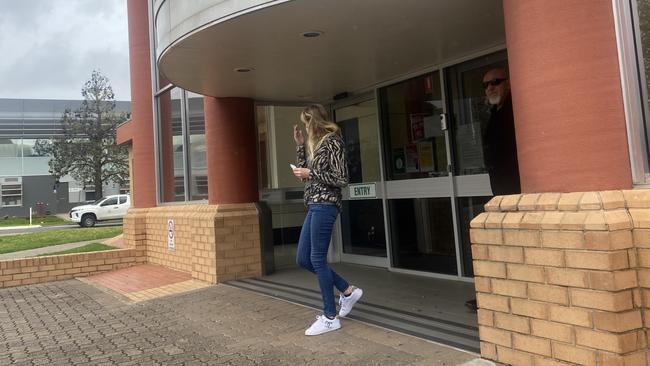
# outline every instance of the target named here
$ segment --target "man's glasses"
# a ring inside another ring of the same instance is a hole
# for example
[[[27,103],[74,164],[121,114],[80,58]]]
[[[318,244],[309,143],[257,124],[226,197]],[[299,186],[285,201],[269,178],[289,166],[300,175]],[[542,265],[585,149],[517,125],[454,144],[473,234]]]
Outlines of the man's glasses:
[[[497,86],[501,84],[503,82],[507,80],[506,78],[496,78],[491,80],[482,82],[483,87],[487,89],[489,85],[490,86]]]

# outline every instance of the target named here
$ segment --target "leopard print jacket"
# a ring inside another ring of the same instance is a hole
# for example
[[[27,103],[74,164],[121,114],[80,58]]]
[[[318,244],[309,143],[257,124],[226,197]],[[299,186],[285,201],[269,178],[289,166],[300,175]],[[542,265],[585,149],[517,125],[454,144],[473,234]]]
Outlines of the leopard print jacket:
[[[341,189],[348,185],[349,178],[348,175],[344,140],[337,134],[331,134],[324,140],[315,152],[312,160],[307,160],[306,150],[304,145],[299,145],[296,147],[297,153],[297,166],[303,168],[310,168],[310,173],[309,177],[306,181],[304,192],[304,199],[306,206],[310,203],[333,203],[341,211]]]

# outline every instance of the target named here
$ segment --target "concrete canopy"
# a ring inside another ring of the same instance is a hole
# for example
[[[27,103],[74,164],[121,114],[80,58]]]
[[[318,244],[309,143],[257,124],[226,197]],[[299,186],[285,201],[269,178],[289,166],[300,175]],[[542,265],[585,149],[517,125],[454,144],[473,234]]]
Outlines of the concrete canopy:
[[[261,2],[263,6],[232,16],[210,20],[206,6],[178,21],[189,31],[179,34],[172,23],[168,32],[158,30],[158,38],[164,40],[157,51],[159,67],[163,75],[174,84],[197,93],[219,97],[244,97],[272,101],[328,101],[337,93],[368,90],[380,83],[434,66],[461,59],[486,50],[503,47],[505,40],[502,0],[431,0],[427,1],[415,0],[383,1],[371,0],[330,0],[326,1],[304,0],[289,1]],[[307,38],[301,34],[311,31],[323,32],[319,37]],[[253,68],[249,73],[235,72],[239,68]],[[212,1],[216,4],[224,1]]]

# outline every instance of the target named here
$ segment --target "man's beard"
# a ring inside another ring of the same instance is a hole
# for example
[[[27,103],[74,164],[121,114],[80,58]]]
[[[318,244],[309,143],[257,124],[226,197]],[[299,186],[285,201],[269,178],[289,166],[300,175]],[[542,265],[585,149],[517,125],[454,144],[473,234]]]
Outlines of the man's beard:
[[[492,95],[494,96],[488,96],[487,99],[489,104],[492,105],[498,105],[501,101],[502,100],[501,96],[497,95]]]

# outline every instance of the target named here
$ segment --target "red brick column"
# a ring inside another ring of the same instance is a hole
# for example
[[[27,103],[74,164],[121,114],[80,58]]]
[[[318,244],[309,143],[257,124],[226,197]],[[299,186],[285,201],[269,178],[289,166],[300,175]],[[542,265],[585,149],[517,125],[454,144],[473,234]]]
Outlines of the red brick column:
[[[146,0],[128,0],[129,53],[131,86],[132,134],[133,158],[132,177],[134,194],[132,202],[133,206],[139,208],[152,207],[156,205],[155,163],[154,154],[153,114],[152,103],[151,60],[149,41],[149,30],[148,7]]]
[[[565,0],[561,1],[536,0],[504,0],[506,34],[522,192],[573,192],[631,188],[632,184],[627,142],[612,5],[611,1]]]
[[[250,203],[258,201],[258,195],[256,141],[254,118],[254,105],[252,99],[242,98],[224,98],[204,97],[206,154],[208,169],[208,191],[210,204],[233,203]]]

